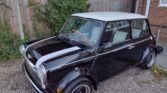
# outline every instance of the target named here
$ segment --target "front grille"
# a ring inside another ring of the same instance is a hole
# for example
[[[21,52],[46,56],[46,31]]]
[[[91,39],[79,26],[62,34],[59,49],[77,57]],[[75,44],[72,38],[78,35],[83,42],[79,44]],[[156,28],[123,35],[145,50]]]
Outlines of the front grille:
[[[36,72],[36,69],[32,67],[31,66],[28,62],[25,62],[25,66],[27,70],[27,72],[37,85],[40,86],[41,85],[40,80]]]

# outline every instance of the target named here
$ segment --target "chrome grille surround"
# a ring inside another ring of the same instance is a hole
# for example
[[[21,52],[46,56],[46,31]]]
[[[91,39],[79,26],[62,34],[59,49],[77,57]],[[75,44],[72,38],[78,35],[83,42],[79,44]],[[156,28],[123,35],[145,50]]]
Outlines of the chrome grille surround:
[[[27,67],[28,71],[29,72],[31,77],[35,80],[37,84],[41,85],[42,88],[42,85],[44,90],[46,87],[47,86],[43,83],[41,83],[46,81],[41,81],[41,80],[38,75],[36,66],[25,56],[27,55],[23,55],[25,59],[25,66]]]

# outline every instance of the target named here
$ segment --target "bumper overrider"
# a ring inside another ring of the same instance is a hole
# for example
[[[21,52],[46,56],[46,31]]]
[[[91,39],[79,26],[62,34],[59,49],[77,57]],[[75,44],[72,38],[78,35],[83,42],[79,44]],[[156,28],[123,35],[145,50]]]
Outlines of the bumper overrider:
[[[45,90],[38,86],[31,77],[27,71],[25,64],[24,65],[23,63],[22,68],[26,77],[31,84],[33,88],[34,92],[39,93],[51,93],[48,91],[50,90],[46,88]]]

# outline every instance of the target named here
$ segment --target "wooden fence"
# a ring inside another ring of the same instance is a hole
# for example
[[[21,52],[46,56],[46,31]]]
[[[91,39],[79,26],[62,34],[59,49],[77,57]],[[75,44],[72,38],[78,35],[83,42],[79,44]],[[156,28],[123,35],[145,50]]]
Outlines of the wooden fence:
[[[44,4],[48,1],[46,0],[0,0],[0,19],[3,20],[5,16],[6,17],[11,29],[11,31],[15,32],[20,33],[22,40],[24,37],[24,32],[23,30],[29,31],[30,34],[32,30],[32,17],[33,13],[32,8],[29,4],[35,2],[40,4]],[[90,6],[90,11],[126,11],[131,12],[132,0],[88,0],[89,4],[90,2],[91,8]]]
[[[20,33],[22,40],[24,37],[24,31],[22,30],[29,31],[30,34],[32,30],[32,22],[33,10],[31,6],[28,4],[35,2],[40,4],[44,4],[48,1],[46,0],[0,0],[0,18],[2,21],[5,17],[6,18],[9,24],[11,31],[18,33]]]

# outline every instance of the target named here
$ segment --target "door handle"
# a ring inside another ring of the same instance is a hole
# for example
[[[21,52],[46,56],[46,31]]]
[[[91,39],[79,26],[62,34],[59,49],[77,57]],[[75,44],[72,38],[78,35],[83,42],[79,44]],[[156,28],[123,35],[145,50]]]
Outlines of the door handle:
[[[130,50],[136,47],[132,45],[133,46],[129,46],[128,49]]]

